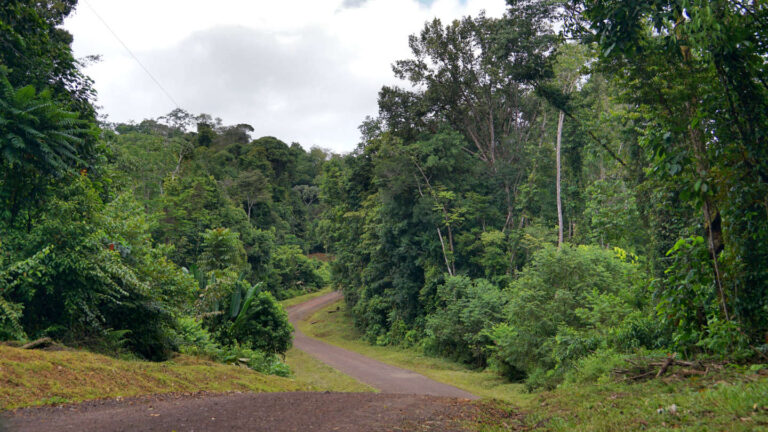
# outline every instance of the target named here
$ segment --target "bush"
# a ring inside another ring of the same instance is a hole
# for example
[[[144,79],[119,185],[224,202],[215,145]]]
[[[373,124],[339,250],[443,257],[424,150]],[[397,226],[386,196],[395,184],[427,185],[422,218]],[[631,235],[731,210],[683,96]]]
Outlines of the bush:
[[[154,247],[150,235],[151,221],[147,220],[143,208],[128,195],[119,197],[107,205],[103,204],[96,190],[86,175],[81,175],[62,185],[48,201],[42,210],[46,217],[21,237],[9,236],[8,248],[15,262],[23,263],[44,249],[48,251],[35,267],[34,277],[16,278],[10,290],[2,295],[8,303],[20,305],[13,310],[23,312],[17,319],[25,334],[31,338],[48,336],[70,343],[99,347],[117,331],[125,336],[125,348],[147,359],[160,360],[168,358],[175,347],[173,343],[174,313],[191,298],[194,281],[177,266],[164,259],[164,251]]]
[[[220,334],[222,341],[232,344],[236,343],[252,347],[268,353],[283,354],[291,347],[293,328],[289,321],[285,310],[269,292],[252,293],[250,297],[246,295],[241,310],[228,327],[223,328]]]
[[[444,284],[437,287],[436,300],[439,309],[427,317],[425,347],[428,351],[450,357],[458,361],[480,367],[485,366],[490,353],[488,347],[492,342],[486,331],[501,320],[502,311],[505,301],[499,288],[484,279],[473,280],[464,276],[447,277]]]
[[[51,251],[49,247],[27,259],[18,262],[6,263],[2,249],[2,244],[0,241],[0,340],[26,340],[27,336],[21,323],[21,318],[23,314],[23,301],[28,297],[22,292],[18,292],[20,287],[43,272],[43,258]],[[15,297],[16,303],[10,300]]]
[[[280,300],[320,289],[328,283],[320,269],[323,265],[316,260],[312,260],[302,253],[300,248],[295,245],[283,245],[277,247],[272,258],[272,269],[269,274],[268,283],[268,288]]]
[[[258,372],[282,376],[290,376],[290,368],[280,361],[275,354],[268,353],[235,343],[227,346],[222,346],[216,342],[211,334],[205,329],[200,321],[190,317],[181,317],[179,321],[178,331],[176,335],[180,351],[185,354],[205,357],[213,361],[232,364],[243,364]]]
[[[576,361],[572,368],[564,374],[564,380],[566,384],[574,384],[589,383],[609,380],[612,371],[626,365],[625,359],[631,356],[610,349],[602,349],[595,352]]]
[[[641,287],[641,276],[638,264],[621,258],[627,255],[620,250],[612,251],[592,246],[575,247],[565,245],[560,249],[549,246],[535,253],[531,262],[508,289],[509,301],[504,311],[505,321],[488,332],[494,343],[494,361],[509,378],[516,379],[526,375],[530,386],[548,386],[562,379],[562,374],[578,360],[601,348],[608,348],[617,343],[615,336],[620,331],[632,329],[631,323],[625,323],[628,317],[636,318],[644,303],[645,293]],[[629,344],[637,346],[649,342],[647,337],[641,335]]]

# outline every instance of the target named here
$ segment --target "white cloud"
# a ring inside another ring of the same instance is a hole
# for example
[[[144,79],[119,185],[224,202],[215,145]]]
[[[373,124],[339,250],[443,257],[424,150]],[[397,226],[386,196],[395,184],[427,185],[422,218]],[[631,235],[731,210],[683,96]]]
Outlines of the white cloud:
[[[194,113],[206,112],[222,118],[227,124],[248,123],[254,126],[256,136],[273,135],[287,142],[297,141],[306,147],[318,145],[340,152],[352,150],[359,139],[357,127],[366,115],[375,115],[377,93],[382,85],[394,82],[390,65],[396,60],[409,57],[407,36],[421,30],[425,21],[438,17],[446,22],[484,10],[490,16],[499,16],[504,12],[505,0],[435,0],[428,4],[418,0],[297,0],[268,1],[220,0],[216,2],[196,0],[136,0],[129,2],[109,0],[81,0],[78,10],[64,25],[75,36],[74,49],[76,56],[102,54],[103,61],[85,70],[95,81],[102,110],[113,121],[139,120],[163,115],[175,107],[130,56],[94,13],[98,13],[183,108]]]

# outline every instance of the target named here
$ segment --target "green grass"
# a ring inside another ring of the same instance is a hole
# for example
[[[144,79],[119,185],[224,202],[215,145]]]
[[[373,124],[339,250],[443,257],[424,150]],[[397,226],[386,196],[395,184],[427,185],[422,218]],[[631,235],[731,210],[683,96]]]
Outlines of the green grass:
[[[705,377],[681,379],[669,378],[637,383],[608,382],[564,385],[556,390],[526,393],[522,385],[509,383],[491,372],[474,371],[453,362],[424,355],[414,350],[385,346],[372,346],[361,339],[342,303],[335,303],[317,312],[298,325],[308,335],[387,363],[415,371],[436,380],[464,389],[482,397],[500,400],[507,409],[524,411],[526,425],[537,430],[556,431],[592,431],[645,430],[658,431],[672,429],[695,431],[743,431],[768,430],[768,378],[752,371],[735,368],[728,368]],[[479,430],[491,432],[506,430],[503,419],[488,418],[479,426],[473,426]],[[672,405],[676,405],[676,413],[669,412]]]
[[[297,382],[305,385],[309,388],[314,391],[355,392],[375,392],[376,390],[369,386],[360,382],[349,376],[317,360],[308,354],[295,348],[291,348],[286,354],[286,363],[290,366],[293,373],[293,377]]]
[[[323,295],[332,292],[332,290],[329,286],[321,290],[298,296],[286,299],[279,302],[286,308],[293,306]]]
[[[152,394],[207,391],[214,392],[241,391],[264,392],[304,391],[312,389],[307,383],[297,380],[265,375],[242,367],[221,364],[182,355],[171,361],[159,363],[134,360],[121,360],[84,351],[54,351],[25,350],[0,345],[0,411],[22,407],[80,401],[121,396],[125,397]]]
[[[672,429],[696,431],[745,431],[768,430],[768,381],[753,374],[731,371],[703,379],[665,380],[659,379],[633,384],[612,383],[562,387],[554,391],[537,393],[526,420],[529,425],[541,423],[546,425],[546,430],[557,431],[581,430],[586,431],[642,430],[657,431]],[[671,411],[674,404],[676,412]]]

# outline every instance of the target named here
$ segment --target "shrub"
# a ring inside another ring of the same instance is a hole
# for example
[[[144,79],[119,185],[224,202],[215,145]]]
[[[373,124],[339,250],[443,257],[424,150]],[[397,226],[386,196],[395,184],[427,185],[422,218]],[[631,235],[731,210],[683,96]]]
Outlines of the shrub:
[[[268,353],[283,354],[291,347],[293,327],[288,320],[287,314],[271,293],[262,291],[245,296],[241,310],[228,327],[222,333],[223,340],[250,346]]]
[[[439,309],[427,317],[425,348],[429,351],[450,357],[456,360],[476,366],[485,366],[490,353],[488,347],[492,342],[486,330],[500,322],[505,300],[499,288],[484,279],[473,280],[464,276],[447,277],[444,284],[437,287],[436,300]]]
[[[11,263],[6,263],[1,249],[2,244],[0,241],[0,340],[25,340],[27,336],[21,323],[21,318],[23,314],[23,302],[28,297],[19,291],[19,287],[42,274],[42,259],[51,251],[49,247],[27,259]],[[17,302],[9,300],[15,297]]]
[[[178,330],[176,334],[178,344],[181,352],[185,354],[206,357],[213,361],[225,363],[246,365],[250,368],[263,373],[282,376],[290,375],[290,368],[280,361],[275,354],[268,353],[235,343],[228,346],[221,346],[203,326],[200,321],[190,317],[180,317],[179,321]]]
[[[572,368],[565,373],[564,380],[566,384],[576,384],[596,382],[609,380],[611,372],[627,364],[624,360],[630,356],[611,349],[601,349],[577,360]]]
[[[214,307],[203,314],[205,327],[213,334],[218,342],[226,346],[237,345],[249,347],[273,354],[284,354],[291,346],[293,328],[283,307],[277,302],[272,294],[261,290],[261,283],[250,286],[241,279],[236,282],[226,297],[215,303]]]
[[[504,323],[497,325],[488,333],[494,344],[494,361],[509,378],[519,378],[523,375],[527,376],[529,385],[535,387],[562,380],[562,373],[573,365],[575,361],[601,348],[608,348],[614,343],[617,330],[630,328],[624,321],[644,305],[645,292],[641,287],[639,265],[618,257],[626,254],[592,246],[575,247],[564,245],[561,249],[549,246],[535,253],[531,262],[508,288],[509,301],[504,311]],[[640,345],[648,340],[635,340],[633,344]]]
[[[46,217],[21,238],[15,238],[9,246],[15,261],[22,262],[42,250],[49,251],[35,267],[34,277],[15,278],[12,291],[4,293],[5,301],[23,306],[23,314],[17,318],[28,337],[49,336],[70,343],[99,346],[116,332],[124,332],[126,349],[147,359],[160,360],[168,358],[174,348],[172,333],[175,322],[173,315],[191,296],[195,282],[178,267],[163,258],[163,251],[154,247],[149,232],[151,225],[140,206],[129,196],[122,196],[105,206],[86,174],[63,183],[42,209]]]
[[[328,282],[320,271],[322,264],[315,260],[310,259],[302,253],[300,248],[295,245],[283,245],[277,247],[272,258],[272,269],[269,273],[268,284],[269,290],[274,293],[277,298],[283,299],[320,289]]]

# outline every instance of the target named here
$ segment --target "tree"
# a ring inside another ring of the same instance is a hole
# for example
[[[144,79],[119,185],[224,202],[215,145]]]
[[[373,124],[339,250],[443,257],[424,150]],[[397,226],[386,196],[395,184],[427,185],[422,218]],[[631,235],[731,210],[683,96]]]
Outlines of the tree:
[[[226,228],[207,229],[202,235],[201,252],[198,259],[198,265],[201,270],[205,271],[222,270],[228,268],[232,268],[237,269],[242,268],[245,262],[245,251],[242,243],[239,238],[238,234]]]
[[[79,113],[81,119],[93,122],[95,118],[95,110],[91,102],[95,96],[91,79],[80,72],[80,64],[74,57],[71,50],[72,36],[59,26],[75,7],[77,0],[52,0],[44,1],[22,0],[7,0],[0,7],[0,64],[8,69],[8,79],[14,88],[33,86],[39,90],[50,89],[52,99],[61,104],[62,109]]]
[[[232,196],[243,204],[249,220],[251,220],[251,215],[253,207],[260,203],[270,204],[272,195],[271,186],[267,178],[259,170],[249,170],[240,173],[234,183],[230,188]]]
[[[510,14],[499,20],[486,18],[482,15],[476,18],[465,18],[444,27],[438,19],[428,23],[419,35],[409,37],[409,44],[415,58],[396,62],[393,68],[397,77],[408,80],[414,85],[424,88],[424,92],[414,93],[385,87],[380,94],[380,105],[383,118],[390,128],[401,128],[401,124],[422,125],[422,130],[436,131],[441,121],[447,121],[454,129],[462,132],[470,145],[465,150],[487,164],[490,175],[498,179],[505,192],[507,214],[502,230],[508,229],[513,222],[514,200],[520,182],[524,179],[525,147],[536,131],[532,128],[538,113],[538,101],[532,93],[535,83],[552,75],[548,55],[558,39],[555,34],[526,10]],[[394,111],[393,106],[405,106],[406,110]]]
[[[565,97],[569,96],[576,88],[581,77],[580,69],[586,64],[586,50],[583,46],[577,45],[565,44],[559,47],[557,61],[555,68],[555,73],[558,86]],[[562,246],[563,242],[563,217],[561,193],[561,148],[563,128],[565,117],[565,113],[561,108],[558,113],[558,119],[556,139],[556,195],[558,219],[558,247]]]
[[[7,77],[7,72],[0,65],[0,164],[3,168],[3,173],[0,177],[0,198],[6,210],[0,215],[13,224],[21,211],[41,204],[48,182],[53,178],[60,178],[78,168],[88,168],[97,131],[92,123],[79,119],[77,114],[67,111],[54,101],[49,91],[38,92],[31,86],[14,89]],[[31,228],[33,213],[27,213],[27,226]]]
[[[768,328],[768,320],[762,311],[768,300],[768,275],[763,264],[768,258],[768,215],[765,202],[768,191],[768,155],[763,132],[768,124],[764,113],[768,104],[768,86],[766,82],[766,11],[758,2],[704,1],[685,2],[676,0],[649,2],[595,1],[572,1],[573,9],[581,11],[581,19],[572,20],[573,30],[587,42],[596,42],[600,48],[600,64],[603,71],[621,79],[626,101],[636,105],[644,117],[643,144],[653,158],[653,172],[669,190],[675,190],[683,200],[696,206],[701,215],[700,236],[704,238],[709,253],[711,273],[707,274],[676,264],[675,271],[700,275],[697,284],[710,287],[717,301],[717,309],[700,304],[700,312],[713,322],[737,322],[752,342],[762,341]],[[692,328],[679,330],[700,334],[702,338],[717,337],[704,320],[692,320]],[[672,299],[683,294],[675,282],[664,293]],[[695,248],[675,247],[675,253],[694,253]]]

